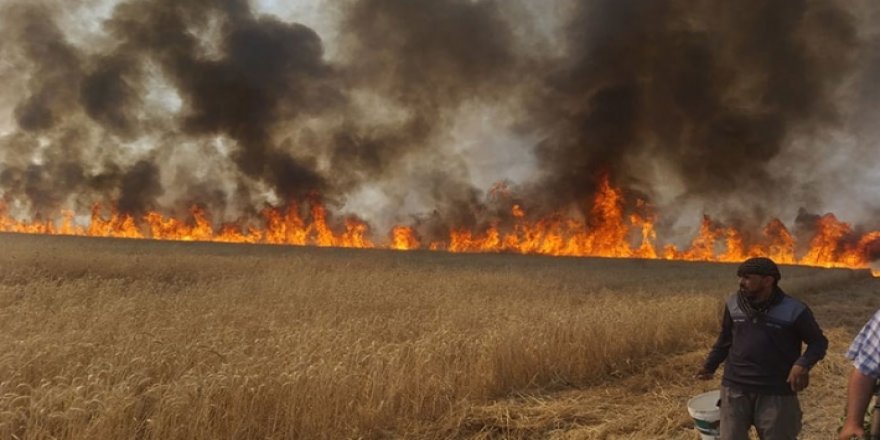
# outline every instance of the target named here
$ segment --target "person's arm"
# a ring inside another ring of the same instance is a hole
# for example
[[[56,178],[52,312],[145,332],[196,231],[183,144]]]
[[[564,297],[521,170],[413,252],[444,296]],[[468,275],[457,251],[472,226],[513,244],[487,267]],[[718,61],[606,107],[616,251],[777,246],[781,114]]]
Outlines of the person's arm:
[[[794,324],[795,329],[802,340],[808,345],[803,355],[794,363],[803,367],[809,369],[825,357],[828,346],[828,340],[827,340],[809,308],[806,308],[798,317]]]
[[[850,374],[847,390],[847,413],[844,426],[840,433],[839,438],[848,440],[853,436],[864,436],[864,431],[862,425],[867,407],[870,400],[875,381],[880,375],[880,311],[877,311],[861,330],[854,339],[846,354],[846,358],[853,361],[853,370]]]
[[[732,343],[732,330],[733,322],[727,307],[725,307],[722,321],[721,330],[717,339],[706,359],[700,372],[696,376],[701,379],[710,379],[718,367],[727,357]]]
[[[875,379],[862,373],[857,368],[853,368],[849,378],[847,390],[847,402],[846,419],[843,427],[839,435],[839,440],[849,440],[854,436],[861,438],[864,436],[864,432],[863,423],[866,411],[872,395]]]
[[[807,348],[804,353],[795,363],[791,368],[787,380],[793,392],[799,392],[805,389],[809,384],[809,370],[824,357],[827,351],[828,342],[826,337],[823,334],[810,309],[806,307],[803,312],[795,320],[794,327],[800,339],[807,344]]]

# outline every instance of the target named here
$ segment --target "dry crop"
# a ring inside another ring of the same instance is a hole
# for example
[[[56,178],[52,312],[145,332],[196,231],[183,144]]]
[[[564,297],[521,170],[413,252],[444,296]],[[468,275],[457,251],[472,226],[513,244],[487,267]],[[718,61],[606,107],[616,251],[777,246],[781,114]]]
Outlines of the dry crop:
[[[526,437],[591,438],[616,435],[637,438],[692,438],[680,397],[669,400],[667,408],[635,429],[616,419],[627,414],[610,406],[603,415],[600,403],[654,392],[639,388],[639,376],[683,384],[715,330],[723,296],[736,284],[732,267],[724,264],[380,251],[158,242],[9,235],[0,237],[0,438],[128,438],[153,439],[249,438]],[[817,295],[827,286],[870,281],[864,272],[785,267],[786,284]],[[870,305],[860,302],[838,339],[850,337],[856,323],[869,315]],[[680,394],[694,391],[682,384]]]

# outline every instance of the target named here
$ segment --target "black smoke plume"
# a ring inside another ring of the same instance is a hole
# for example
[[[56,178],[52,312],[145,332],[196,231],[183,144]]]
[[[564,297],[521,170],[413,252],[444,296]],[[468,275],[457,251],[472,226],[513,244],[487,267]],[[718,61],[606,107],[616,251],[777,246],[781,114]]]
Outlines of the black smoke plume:
[[[840,122],[834,92],[853,70],[858,38],[845,3],[832,1],[771,2],[752,0],[721,5],[709,2],[604,0],[580,3],[567,29],[568,57],[549,78],[550,94],[538,103],[546,117],[540,124],[553,127],[552,134],[536,149],[544,169],[552,170],[542,189],[567,198],[586,198],[592,193],[597,174],[609,171],[622,185],[639,188],[651,163],[660,163],[681,180],[687,196],[695,196],[722,206],[733,197],[747,202],[745,209],[753,210],[783,201],[785,193],[777,190],[795,184],[788,175],[770,165],[799,131],[818,133]]]
[[[461,165],[469,162],[449,147],[449,134],[467,107],[498,107],[515,122],[493,128],[534,140],[534,176],[513,186],[517,199],[548,212],[588,202],[603,174],[642,199],[660,195],[660,179],[673,179],[679,188],[667,205],[668,210],[698,199],[711,214],[757,224],[801,204],[820,211],[821,191],[808,191],[835,179],[798,173],[821,161],[827,151],[802,142],[848,128],[849,108],[867,108],[866,97],[880,96],[872,80],[878,68],[859,64],[863,54],[876,54],[878,38],[863,37],[872,25],[859,18],[869,3],[822,0],[712,2],[673,0],[555,0],[549,4],[568,11],[555,26],[529,15],[520,2],[493,0],[349,0],[337,3],[339,37],[331,43],[305,24],[258,12],[247,0],[123,0],[101,22],[99,35],[86,38],[69,30],[68,4],[18,1],[2,7],[0,54],[14,67],[22,88],[10,113],[14,130],[0,139],[0,195],[34,214],[72,205],[78,209],[98,201],[113,201],[122,212],[138,214],[147,209],[175,209],[174,203],[202,203],[228,214],[258,212],[260,203],[304,200],[316,194],[338,204],[364,186],[395,180],[408,172],[420,177],[385,189],[395,201],[417,192],[425,203],[419,217],[431,231],[479,224],[497,213]],[[849,106],[846,85],[857,84],[861,100]],[[533,41],[547,34],[555,36],[539,45]]]

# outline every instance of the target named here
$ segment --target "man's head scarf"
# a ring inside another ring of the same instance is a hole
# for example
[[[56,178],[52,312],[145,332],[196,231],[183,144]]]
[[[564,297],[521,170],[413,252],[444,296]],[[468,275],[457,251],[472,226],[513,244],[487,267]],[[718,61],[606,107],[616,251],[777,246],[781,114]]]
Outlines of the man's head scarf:
[[[753,303],[741,292],[738,293],[737,301],[739,306],[747,315],[751,320],[762,318],[772,306],[781,302],[784,293],[778,286],[774,286],[773,292],[768,300],[758,304]],[[749,258],[739,266],[737,272],[737,276],[753,275],[769,276],[773,277],[777,282],[781,279],[781,274],[777,265],[771,259],[763,257]]]

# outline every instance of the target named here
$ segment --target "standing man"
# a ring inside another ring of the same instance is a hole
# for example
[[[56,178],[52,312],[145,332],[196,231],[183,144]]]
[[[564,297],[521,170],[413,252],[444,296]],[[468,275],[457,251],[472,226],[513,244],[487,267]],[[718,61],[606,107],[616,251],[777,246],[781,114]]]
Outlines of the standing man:
[[[846,354],[847,358],[853,361],[853,369],[850,374],[848,383],[846,420],[838,438],[848,440],[854,436],[860,438],[864,436],[863,422],[866,410],[874,391],[875,384],[880,375],[880,311],[877,311],[857,335]]]
[[[750,427],[754,425],[761,440],[795,440],[800,431],[802,414],[796,393],[808,387],[810,368],[825,356],[828,343],[809,308],[803,303],[785,294],[778,285],[781,275],[777,265],[768,258],[750,258],[738,267],[739,291],[727,299],[720,334],[697,377],[703,380],[711,379],[719,365],[726,360],[722,381],[720,405],[720,430],[722,440],[747,440]],[[806,351],[801,353],[804,341],[807,345]]]

